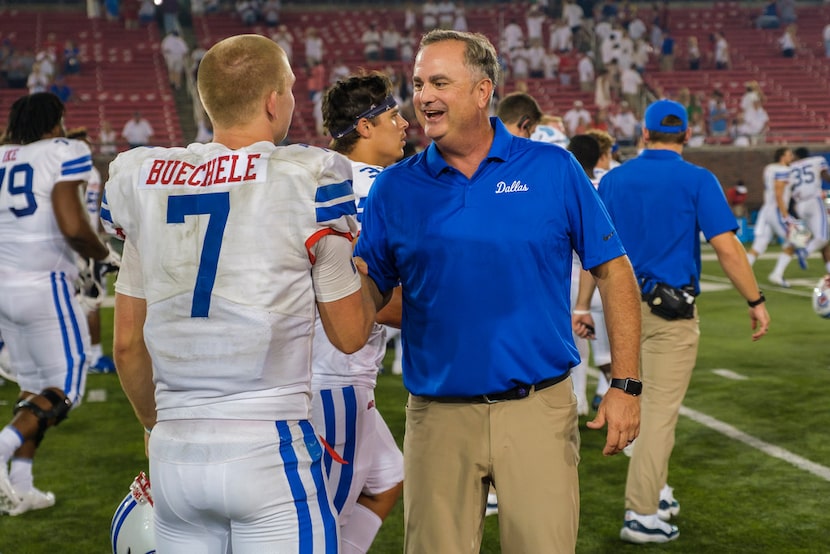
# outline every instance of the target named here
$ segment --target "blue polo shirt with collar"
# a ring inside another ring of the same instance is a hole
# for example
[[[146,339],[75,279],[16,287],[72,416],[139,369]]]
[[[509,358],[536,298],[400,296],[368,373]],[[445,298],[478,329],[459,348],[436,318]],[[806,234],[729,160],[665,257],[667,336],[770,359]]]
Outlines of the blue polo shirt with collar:
[[[692,284],[698,295],[701,262],[700,249],[700,232],[708,240],[722,233],[736,231],[738,226],[717,178],[708,170],[685,161],[680,154],[667,150],[645,150],[637,157],[628,161],[604,175],[600,182],[598,191],[610,214],[638,278],[650,283],[663,282],[677,288]]]
[[[426,396],[469,396],[499,392],[562,375],[580,360],[572,338],[570,311],[571,251],[576,251],[588,269],[625,254],[606,211],[589,180],[571,154],[563,148],[512,136],[497,118],[490,119],[496,133],[488,155],[470,179],[446,163],[435,145],[380,172],[366,200],[361,233],[355,253],[367,262],[371,276],[382,292],[401,284],[403,292],[402,334],[404,347],[403,373],[405,386],[412,394]]]

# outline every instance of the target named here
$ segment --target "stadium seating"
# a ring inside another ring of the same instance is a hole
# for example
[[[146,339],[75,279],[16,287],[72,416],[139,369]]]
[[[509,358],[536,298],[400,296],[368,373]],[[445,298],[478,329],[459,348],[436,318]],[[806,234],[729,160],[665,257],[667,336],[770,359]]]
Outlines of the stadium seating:
[[[164,63],[159,50],[160,36],[156,26],[152,25],[132,30],[125,29],[123,24],[99,19],[88,19],[85,13],[74,11],[63,11],[58,15],[48,11],[27,11],[8,9],[0,12],[3,23],[0,40],[9,39],[17,50],[28,49],[36,51],[48,43],[57,47],[59,64],[65,41],[71,38],[80,49],[81,73],[66,76],[66,83],[73,89],[73,98],[68,102],[65,123],[67,128],[86,126],[94,139],[103,121],[108,121],[119,135],[123,124],[138,110],[151,123],[155,132],[152,144],[165,146],[182,144],[183,140],[179,119]],[[0,113],[6,114],[12,102],[27,91],[23,89],[0,89]]]

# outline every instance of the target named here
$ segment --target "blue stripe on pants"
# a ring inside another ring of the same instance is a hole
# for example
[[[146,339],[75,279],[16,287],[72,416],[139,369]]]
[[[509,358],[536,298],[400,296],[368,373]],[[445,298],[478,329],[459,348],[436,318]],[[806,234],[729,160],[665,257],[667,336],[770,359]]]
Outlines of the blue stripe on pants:
[[[331,389],[324,389],[319,392],[321,401],[323,406],[325,433],[325,441],[333,448],[336,443],[336,423],[335,418],[336,416]],[[326,472],[326,476],[330,478],[333,459],[327,450],[324,454],[324,459]]]
[[[331,510],[328,500],[325,479],[322,472],[322,468],[320,458],[312,456],[313,461],[311,467],[311,471],[317,491],[319,505],[325,533],[325,550],[326,554],[338,554],[337,522],[334,515]],[[307,445],[313,443],[317,449],[321,448],[317,440],[317,437],[313,427],[308,421],[299,421],[300,426],[303,431],[304,439]]]
[[[299,554],[313,554],[313,528],[308,505],[308,497],[303,485],[298,466],[298,459],[293,447],[293,437],[288,423],[284,421],[275,422],[280,442],[279,448],[284,467],[285,474],[288,481],[297,512],[298,524]]]
[[[67,281],[62,273],[62,291],[70,320],[77,351],[79,355],[78,364],[73,363],[68,369],[67,375],[64,388],[64,392],[70,400],[74,402],[81,393],[82,372],[86,361],[86,354],[80,327],[76,314],[72,304],[74,292],[70,293]]]
[[[354,387],[350,386],[342,389],[345,412],[345,420],[346,434],[342,457],[347,463],[342,466],[340,477],[333,502],[336,510],[340,513],[348,497],[353,478],[356,441],[356,428],[357,410],[356,397]]]

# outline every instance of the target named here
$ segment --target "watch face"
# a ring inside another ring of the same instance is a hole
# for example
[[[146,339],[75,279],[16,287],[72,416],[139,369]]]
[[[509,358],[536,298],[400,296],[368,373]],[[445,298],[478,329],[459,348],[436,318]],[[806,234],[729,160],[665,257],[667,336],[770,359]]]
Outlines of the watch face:
[[[630,394],[637,395],[641,394],[642,390],[642,383],[638,381],[627,379],[624,390]]]

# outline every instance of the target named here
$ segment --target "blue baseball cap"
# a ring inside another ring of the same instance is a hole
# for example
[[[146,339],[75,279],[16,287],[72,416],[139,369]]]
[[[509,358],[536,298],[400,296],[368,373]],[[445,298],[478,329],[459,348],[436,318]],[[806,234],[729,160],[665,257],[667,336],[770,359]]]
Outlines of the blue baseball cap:
[[[663,99],[650,104],[645,111],[645,128],[651,131],[670,133],[676,133],[685,131],[688,126],[688,118],[686,108],[679,103],[674,101]],[[664,124],[664,119],[668,116],[675,116],[681,120],[681,125],[668,125]]]

